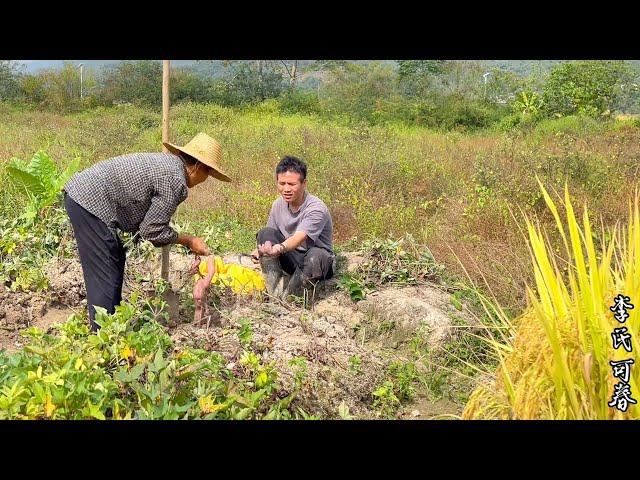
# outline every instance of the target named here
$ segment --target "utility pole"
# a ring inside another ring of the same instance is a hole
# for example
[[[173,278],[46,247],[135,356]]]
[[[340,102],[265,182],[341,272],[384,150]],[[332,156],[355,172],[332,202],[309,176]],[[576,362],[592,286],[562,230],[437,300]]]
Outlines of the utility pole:
[[[80,99],[82,102],[83,96],[83,63],[81,63],[78,65],[80,69]]]
[[[170,67],[170,60],[163,60],[162,98],[162,142],[169,142],[169,112],[170,102],[169,89]],[[170,245],[162,246],[161,261],[161,277],[163,280],[168,281],[169,269],[169,261]],[[163,153],[169,153],[168,149],[163,145]]]
[[[483,74],[484,82],[484,97],[486,100],[487,92],[487,79],[491,72],[486,72]]]

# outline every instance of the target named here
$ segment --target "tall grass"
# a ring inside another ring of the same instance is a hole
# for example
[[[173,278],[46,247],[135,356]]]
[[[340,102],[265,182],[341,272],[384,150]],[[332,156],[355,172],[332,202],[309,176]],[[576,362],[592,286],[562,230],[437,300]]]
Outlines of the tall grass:
[[[178,223],[200,228],[231,217],[246,230],[255,231],[264,224],[272,201],[276,198],[274,170],[279,158],[286,154],[299,156],[309,164],[309,190],[325,200],[333,216],[335,241],[338,245],[349,242],[355,245],[370,237],[401,237],[408,233],[429,246],[434,256],[454,273],[464,274],[455,256],[459,257],[476,282],[486,276],[499,300],[516,311],[525,307],[524,283],[534,279],[527,266],[527,251],[510,210],[539,213],[543,225],[552,225],[553,217],[543,212],[544,202],[533,173],[549,185],[560,189],[566,180],[577,200],[600,199],[594,206],[609,225],[626,209],[626,199],[639,178],[640,129],[633,125],[612,129],[604,125],[595,130],[580,127],[580,121],[551,122],[539,132],[502,133],[488,131],[439,133],[425,128],[326,121],[312,115],[286,115],[266,104],[243,109],[189,103],[175,105],[171,110],[171,141],[184,144],[201,130],[213,136],[222,144],[224,168],[235,181],[231,184],[209,181],[193,189],[174,217]],[[84,167],[111,156],[138,151],[159,151],[161,143],[161,118],[158,112],[131,106],[95,109],[68,115],[45,113],[0,103],[0,165],[15,156],[26,160],[42,148],[61,166],[79,156]],[[568,128],[566,123],[575,123],[577,128]],[[204,235],[203,229],[192,233]]]
[[[581,224],[571,202],[567,186],[564,195],[566,221],[562,221],[555,203],[541,184],[545,201],[555,220],[557,230],[562,240],[564,256],[558,254],[539,225],[526,219],[535,288],[526,287],[530,308],[512,324],[499,308],[504,328],[516,337],[505,336],[506,343],[493,343],[500,361],[495,386],[481,386],[472,394],[463,414],[463,418],[572,419],[640,419],[640,406],[629,402],[626,413],[609,405],[613,398],[614,386],[620,380],[614,377],[610,361],[633,359],[629,381],[632,398],[640,400],[640,330],[640,315],[637,310],[629,310],[630,316],[623,325],[616,320],[609,308],[618,294],[626,295],[640,308],[640,217],[637,191],[633,205],[629,204],[628,225],[617,225],[603,233],[600,249],[593,244],[594,232],[585,206]],[[626,327],[631,335],[632,353],[621,347],[614,348],[612,336],[614,328]]]

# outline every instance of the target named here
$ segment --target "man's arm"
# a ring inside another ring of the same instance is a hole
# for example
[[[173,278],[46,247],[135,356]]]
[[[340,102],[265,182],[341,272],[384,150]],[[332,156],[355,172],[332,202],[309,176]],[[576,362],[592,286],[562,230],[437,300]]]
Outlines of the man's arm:
[[[156,194],[152,199],[150,207],[141,223],[139,227],[140,235],[157,247],[176,243],[184,245],[197,254],[204,255],[208,255],[209,251],[204,242],[199,238],[191,235],[183,234],[179,234],[168,225],[179,204],[186,198],[187,194],[186,187],[183,185],[177,187],[173,185],[170,179],[165,179],[160,179],[157,188]]]
[[[316,242],[326,223],[327,219],[324,211],[320,209],[306,211],[298,227],[298,230],[290,237],[281,243],[276,245],[271,248],[272,254],[279,255],[294,250],[298,247],[305,241],[309,239]]]
[[[302,231],[298,231],[293,235],[286,239],[281,243],[273,245],[268,241],[264,244],[259,246],[257,250],[253,250],[255,254],[263,254],[273,256],[278,256],[284,254],[293,250],[302,244],[306,239],[308,237],[306,233]]]
[[[327,217],[326,212],[322,209],[316,209],[305,212],[296,232],[290,237],[279,244],[273,245],[261,245],[258,249],[259,253],[276,256],[295,250],[298,247],[308,238],[315,242],[320,235],[327,221]]]
[[[271,249],[275,248],[280,251],[277,252],[278,255],[286,253],[294,250],[298,247],[308,238],[307,234],[303,231],[296,231],[292,236],[286,239],[279,244],[277,244]]]

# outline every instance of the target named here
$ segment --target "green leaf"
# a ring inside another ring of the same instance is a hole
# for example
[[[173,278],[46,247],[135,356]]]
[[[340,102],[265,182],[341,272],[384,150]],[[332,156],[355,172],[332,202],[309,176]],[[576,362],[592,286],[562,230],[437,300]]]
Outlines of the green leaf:
[[[76,158],[71,161],[67,167],[58,178],[55,185],[56,191],[59,191],[74,174],[78,171],[80,164],[80,158]]]
[[[350,416],[349,408],[343,400],[339,406],[339,414],[341,418],[345,420],[349,420],[354,418],[351,414]]]
[[[248,418],[251,414],[253,410],[252,408],[243,408],[245,409],[241,409],[236,415],[235,418],[240,420]]]
[[[452,304],[457,310],[461,311],[462,309],[462,304],[459,299],[457,294],[453,294],[450,298]]]
[[[163,358],[162,350],[163,349],[159,348],[156,353],[153,364],[154,368],[153,370],[157,372],[158,372],[165,368],[168,363],[168,362],[164,361]]]
[[[34,382],[32,386],[32,389],[35,395],[34,395],[38,402],[40,403],[44,403],[45,401],[45,393],[44,389],[40,383],[36,382]]]
[[[16,166],[12,164],[6,167],[10,177],[10,179],[18,186],[23,187],[28,194],[35,196],[42,195],[46,192],[46,188],[42,184],[39,178],[38,178],[33,174],[16,167]]]
[[[130,383],[136,380],[140,377],[143,372],[146,365],[142,363],[135,366],[128,372],[125,370],[119,371],[116,375],[115,379],[125,383]]]
[[[40,150],[32,158],[29,166],[31,173],[35,175],[46,190],[50,190],[54,185],[54,179],[58,176],[58,172],[56,166],[47,153],[41,150]]]

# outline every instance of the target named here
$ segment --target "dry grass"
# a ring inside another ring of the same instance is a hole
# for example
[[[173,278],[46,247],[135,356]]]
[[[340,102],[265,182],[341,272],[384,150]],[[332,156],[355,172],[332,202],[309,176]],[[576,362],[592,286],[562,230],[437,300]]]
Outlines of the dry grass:
[[[638,356],[635,335],[640,317],[632,310],[625,324],[631,334],[631,351],[613,345],[611,336],[615,329],[622,326],[609,309],[618,294],[627,295],[635,304],[640,296],[638,270],[640,266],[640,217],[637,192],[634,205],[628,208],[625,221],[612,230],[599,248],[594,245],[591,224],[586,210],[581,217],[574,212],[567,189],[565,192],[563,221],[550,196],[545,198],[556,221],[556,227],[563,240],[563,258],[556,255],[543,230],[529,221],[527,223],[535,281],[527,291],[531,307],[512,324],[504,314],[500,314],[504,329],[512,334],[500,342],[492,342],[500,363],[495,384],[481,386],[472,395],[462,418],[573,419],[639,419],[640,409],[632,400],[637,400],[639,379]],[[627,406],[619,404],[613,409],[614,387],[620,380],[614,377],[610,361],[633,360],[627,380],[632,399]]]
[[[453,253],[461,258],[474,280],[481,281],[483,273],[503,305],[516,310],[524,308],[526,301],[522,285],[533,280],[526,266],[528,255],[524,238],[515,221],[522,218],[521,210],[538,216],[543,225],[552,225],[553,219],[546,211],[534,174],[549,188],[560,188],[567,180],[577,205],[589,200],[592,217],[610,225],[626,213],[626,202],[638,181],[640,158],[640,129],[631,125],[606,127],[594,132],[573,131],[547,124],[539,131],[516,134],[490,132],[467,134],[456,132],[442,134],[415,128],[371,126],[349,127],[299,115],[289,116],[257,111],[243,113],[211,105],[176,105],[172,110],[172,142],[183,143],[202,130],[217,138],[224,147],[223,165],[235,182],[229,185],[211,181],[196,188],[177,213],[179,222],[212,223],[222,215],[255,230],[265,222],[271,203],[276,197],[273,171],[280,157],[288,153],[305,159],[309,166],[309,190],[325,200],[334,215],[336,242],[359,241],[371,236],[401,236],[408,233],[427,243],[438,259],[453,271],[460,271]],[[133,107],[105,109],[65,116],[0,107],[0,163],[14,156],[25,158],[44,147],[59,163],[78,155],[85,166],[107,157],[134,151],[159,151],[160,142],[160,115]]]

